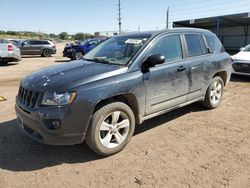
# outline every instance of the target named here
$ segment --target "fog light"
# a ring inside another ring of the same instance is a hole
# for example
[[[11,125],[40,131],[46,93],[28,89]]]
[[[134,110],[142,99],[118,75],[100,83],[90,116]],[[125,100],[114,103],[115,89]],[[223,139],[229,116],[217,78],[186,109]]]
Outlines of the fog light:
[[[61,124],[60,121],[56,120],[52,122],[53,128],[53,129],[57,129],[60,128]]]
[[[59,119],[48,119],[44,120],[44,125],[45,125],[47,129],[56,130],[60,128],[61,126],[61,120]]]

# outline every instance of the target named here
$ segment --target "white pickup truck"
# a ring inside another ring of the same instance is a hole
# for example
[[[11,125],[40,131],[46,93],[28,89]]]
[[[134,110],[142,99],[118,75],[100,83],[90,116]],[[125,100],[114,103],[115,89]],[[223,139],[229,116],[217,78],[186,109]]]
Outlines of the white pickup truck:
[[[21,56],[20,49],[18,47],[11,43],[11,41],[4,39],[0,39],[0,64],[8,64],[8,62],[17,62],[21,60]]]

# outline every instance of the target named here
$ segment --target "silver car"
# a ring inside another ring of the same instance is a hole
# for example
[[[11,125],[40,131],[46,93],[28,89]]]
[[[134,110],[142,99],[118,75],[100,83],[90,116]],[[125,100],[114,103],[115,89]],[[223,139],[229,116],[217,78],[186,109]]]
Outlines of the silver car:
[[[0,39],[0,64],[8,64],[8,62],[17,62],[21,60],[21,56],[20,49],[9,40],[5,39]]]
[[[247,46],[242,48],[241,48],[239,53],[236,54],[231,57],[232,59],[232,74],[245,75],[250,76],[250,45]]]

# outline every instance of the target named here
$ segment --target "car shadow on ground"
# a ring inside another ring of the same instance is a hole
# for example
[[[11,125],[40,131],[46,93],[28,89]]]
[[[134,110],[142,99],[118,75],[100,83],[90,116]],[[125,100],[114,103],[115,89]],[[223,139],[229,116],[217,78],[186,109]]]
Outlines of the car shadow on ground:
[[[11,66],[18,65],[18,62],[10,62],[7,64],[1,64],[0,62],[0,67],[6,67]]]
[[[40,55],[22,55],[22,58],[28,58],[26,59],[31,58],[46,58],[44,59],[48,58],[52,58],[54,56],[47,57],[43,57]]]
[[[56,63],[63,63],[70,62],[72,60],[55,60]]]
[[[21,132],[17,126],[16,120],[14,118],[13,120],[1,123],[0,124],[0,169],[4,169],[12,171],[31,171],[47,167],[59,165],[63,163],[82,163],[102,159],[102,157],[93,152],[85,143],[83,144],[72,146],[53,146],[41,144],[34,141],[29,138]],[[193,104],[157,117],[146,121],[141,125],[137,125],[135,132],[135,136],[149,130],[154,128],[160,125],[171,121],[179,117],[191,112],[200,111],[206,110],[206,109],[197,104]]]
[[[230,81],[233,82],[250,82],[250,76],[236,75],[231,75],[231,77]]]

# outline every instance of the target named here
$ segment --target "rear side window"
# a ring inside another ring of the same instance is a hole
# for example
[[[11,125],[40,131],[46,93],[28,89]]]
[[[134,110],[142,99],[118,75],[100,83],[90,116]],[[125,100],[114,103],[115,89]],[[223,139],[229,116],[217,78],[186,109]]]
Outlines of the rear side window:
[[[205,36],[207,41],[208,46],[213,53],[216,53],[225,52],[224,48],[219,40],[216,36],[211,35],[207,35]]]
[[[47,41],[41,41],[41,43],[45,45],[49,45],[50,43]]]
[[[196,34],[185,34],[185,37],[187,45],[188,51],[188,55],[189,57],[193,57],[203,55],[207,53],[207,52],[204,41],[202,35]]]
[[[174,61],[182,59],[182,50],[181,46],[180,39],[179,35],[174,35],[172,36],[167,36],[159,40],[153,48],[150,53],[151,54],[159,54],[164,55],[165,59],[167,62],[172,61]]]

